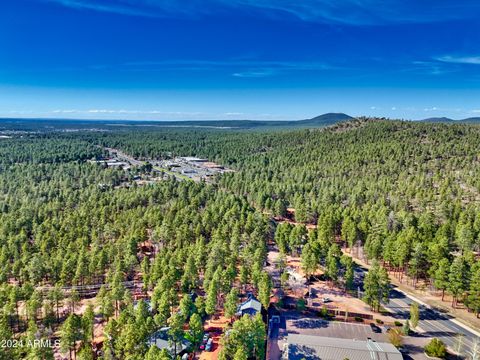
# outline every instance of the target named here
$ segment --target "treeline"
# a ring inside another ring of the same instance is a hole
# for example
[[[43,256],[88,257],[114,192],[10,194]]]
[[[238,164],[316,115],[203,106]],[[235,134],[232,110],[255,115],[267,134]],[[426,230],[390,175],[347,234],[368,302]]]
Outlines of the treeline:
[[[53,133],[51,134],[33,134],[16,135],[11,138],[0,139],[0,166],[22,163],[60,163],[77,160],[78,161],[99,157],[104,154],[104,150],[100,147],[88,143],[79,137],[67,136],[61,136]]]

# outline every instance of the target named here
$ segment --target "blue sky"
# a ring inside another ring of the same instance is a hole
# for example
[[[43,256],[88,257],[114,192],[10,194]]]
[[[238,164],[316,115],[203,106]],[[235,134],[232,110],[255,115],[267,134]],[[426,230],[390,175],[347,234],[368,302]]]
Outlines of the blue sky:
[[[36,117],[126,119],[303,119],[327,112],[345,112],[352,115],[370,115],[412,119],[440,116],[462,118],[480,115],[480,2],[475,0],[207,0],[10,0],[0,4],[0,117]]]

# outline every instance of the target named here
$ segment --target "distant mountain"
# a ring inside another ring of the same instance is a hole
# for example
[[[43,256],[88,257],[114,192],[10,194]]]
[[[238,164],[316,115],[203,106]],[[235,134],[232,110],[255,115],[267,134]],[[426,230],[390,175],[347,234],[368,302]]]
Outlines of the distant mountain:
[[[343,113],[327,113],[310,119],[298,120],[287,120],[283,121],[277,120],[196,120],[174,121],[120,120],[90,120],[80,119],[76,120],[70,119],[16,119],[0,118],[0,130],[47,131],[66,131],[74,129],[93,130],[98,130],[127,129],[131,127],[167,127],[178,128],[189,127],[225,129],[253,129],[276,128],[315,128],[333,125],[339,122],[351,120],[355,118]]]
[[[327,126],[335,124],[339,122],[353,120],[354,118],[346,114],[342,113],[325,113],[327,114],[320,115],[310,119],[301,120],[297,121],[291,121],[288,123],[295,125],[306,126],[304,125],[311,126]]]
[[[442,123],[480,123],[480,117],[474,117],[463,119],[461,119],[457,120],[445,117],[431,117],[433,118],[429,118],[425,119],[419,121],[423,122]]]

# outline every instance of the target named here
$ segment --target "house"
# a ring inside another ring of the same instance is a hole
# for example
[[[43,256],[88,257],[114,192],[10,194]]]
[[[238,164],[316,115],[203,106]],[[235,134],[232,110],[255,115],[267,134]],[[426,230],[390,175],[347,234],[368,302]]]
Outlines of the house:
[[[170,329],[170,327],[164,327],[159,330],[150,336],[148,340],[148,346],[155,345],[160,349],[165,349],[173,356],[177,355],[181,356],[187,353],[189,348],[190,348],[191,344],[188,340],[184,339],[175,345],[170,339],[168,332]]]
[[[239,305],[237,309],[237,316],[242,316],[246,314],[251,315],[249,316],[254,316],[258,313],[261,313],[262,309],[262,305],[252,294],[248,294],[248,296],[247,300]]]
[[[338,338],[293,334],[289,334],[284,348],[283,359],[288,360],[317,359],[326,360],[352,359],[359,360],[402,360],[404,356],[392,344],[377,342],[370,339],[366,341],[362,341]]]

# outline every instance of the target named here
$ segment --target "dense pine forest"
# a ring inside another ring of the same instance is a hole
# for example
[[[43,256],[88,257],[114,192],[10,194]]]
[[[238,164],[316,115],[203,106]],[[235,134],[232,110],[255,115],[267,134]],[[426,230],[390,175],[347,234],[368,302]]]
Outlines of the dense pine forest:
[[[184,337],[197,346],[203,338],[202,322],[221,308],[230,319],[234,315],[237,301],[251,291],[268,308],[272,283],[264,268],[269,240],[275,241],[283,254],[300,253],[307,272],[324,267],[329,278],[336,282],[341,267],[350,267],[343,257],[341,266],[330,266],[332,258],[341,258],[341,247],[366,261],[382,265],[400,280],[452,295],[454,307],[461,303],[478,315],[480,307],[480,127],[468,125],[418,123],[369,119],[357,119],[322,129],[244,130],[112,127],[107,131],[22,131],[0,141],[0,338],[33,339],[59,339],[62,351],[78,359],[93,359],[94,322],[104,324],[103,359],[169,359],[171,355],[147,344],[150,334],[167,325],[170,336],[180,342]],[[182,156],[200,156],[236,170],[218,176],[213,183],[183,181],[170,178],[141,187],[131,180],[152,170],[148,166],[134,167],[127,171],[86,161],[106,156],[105,148],[115,148],[144,161]],[[261,317],[244,317],[234,323],[224,341],[223,359],[264,358],[265,327]],[[0,347],[0,359],[52,359],[52,348],[25,347]],[[277,225],[273,220],[289,218],[295,224]],[[135,301],[134,296],[150,301]]]

